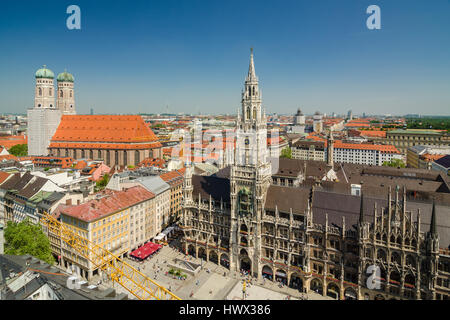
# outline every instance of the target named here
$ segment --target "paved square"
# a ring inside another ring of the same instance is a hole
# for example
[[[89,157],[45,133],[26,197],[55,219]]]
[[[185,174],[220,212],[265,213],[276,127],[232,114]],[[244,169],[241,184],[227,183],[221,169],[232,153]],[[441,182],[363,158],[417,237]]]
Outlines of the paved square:
[[[281,293],[256,285],[251,285],[250,287],[246,286],[246,296],[245,300],[286,300],[289,295]],[[227,296],[227,300],[243,300],[243,295],[242,288],[243,290],[243,285],[241,281],[238,282]],[[299,300],[295,298],[290,297],[291,300]]]

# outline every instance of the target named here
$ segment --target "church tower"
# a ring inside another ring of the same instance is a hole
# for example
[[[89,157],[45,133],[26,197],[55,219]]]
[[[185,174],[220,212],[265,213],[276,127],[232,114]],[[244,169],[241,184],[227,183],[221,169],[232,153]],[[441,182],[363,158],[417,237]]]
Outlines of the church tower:
[[[244,85],[241,102],[241,114],[238,113],[236,128],[236,146],[234,163],[231,167],[230,177],[231,221],[230,244],[231,249],[230,262],[230,270],[244,270],[256,276],[261,274],[260,270],[261,228],[261,220],[264,208],[265,197],[271,180],[271,166],[267,144],[267,119],[261,105],[261,92],[258,78],[255,72],[253,50],[251,50],[249,69]]]
[[[54,83],[54,73],[50,70],[46,68],[46,64],[42,68],[36,71],[35,76],[36,81],[35,88],[35,97],[34,102],[35,100],[34,107],[37,108],[55,108]]]
[[[59,74],[57,78],[57,108],[64,114],[76,114],[75,106],[74,91],[74,79],[73,75],[69,73],[65,70],[65,71]]]
[[[35,76],[36,83],[35,87],[34,108],[28,109],[27,113],[28,125],[27,123],[28,145],[28,155],[33,156],[37,156],[48,155],[48,148],[50,141],[60,122],[61,116],[61,112],[55,105],[54,78],[53,72],[44,66],[42,68],[36,71]]]

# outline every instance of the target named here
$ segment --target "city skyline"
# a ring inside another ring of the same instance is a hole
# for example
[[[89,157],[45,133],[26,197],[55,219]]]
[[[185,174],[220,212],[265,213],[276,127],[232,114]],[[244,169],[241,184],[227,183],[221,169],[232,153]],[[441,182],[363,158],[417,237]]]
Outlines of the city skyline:
[[[0,64],[4,71],[0,76],[0,113],[26,113],[33,100],[34,72],[44,64],[57,75],[65,69],[74,75],[77,104],[80,114],[88,114],[92,108],[98,113],[139,113],[234,114],[239,106],[241,86],[250,47],[255,47],[255,65],[263,87],[264,106],[269,114],[294,114],[299,106],[307,115],[316,112],[344,114],[351,109],[354,114],[370,113],[400,115],[407,114],[450,115],[450,81],[449,44],[443,40],[450,29],[445,13],[450,6],[448,1],[438,1],[430,8],[425,2],[413,3],[400,1],[395,4],[379,1],[382,15],[382,30],[367,30],[365,23],[368,16],[364,11],[371,3],[364,1],[341,4],[326,1],[316,4],[286,1],[281,4],[258,5],[254,2],[242,3],[195,2],[135,3],[132,7],[119,3],[98,2],[94,5],[81,1],[81,30],[68,30],[65,25],[67,3],[45,1],[40,5],[29,3],[26,10],[12,3],[6,4],[1,14],[15,19],[2,19],[1,35],[7,45]]]

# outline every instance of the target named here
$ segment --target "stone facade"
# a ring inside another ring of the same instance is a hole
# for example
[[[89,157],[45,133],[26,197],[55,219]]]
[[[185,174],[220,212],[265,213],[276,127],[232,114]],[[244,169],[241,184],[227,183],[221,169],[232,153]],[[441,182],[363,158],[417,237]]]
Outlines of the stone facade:
[[[315,167],[316,176],[304,173],[312,185],[294,182],[302,176],[301,171],[295,172],[293,163],[280,162],[278,170],[273,170],[271,163],[264,159],[266,145],[259,142],[259,134],[265,130],[265,117],[259,113],[261,103],[252,57],[242,101],[242,114],[238,116],[237,130],[248,133],[253,129],[255,133],[255,144],[245,142],[239,151],[239,145],[235,156],[241,160],[230,167],[229,175],[194,176],[192,167],[187,167],[184,181],[183,212],[181,227],[184,233],[183,248],[187,254],[220,264],[234,271],[245,271],[259,279],[263,277],[284,283],[303,292],[313,291],[339,299],[450,299],[450,255],[450,223],[447,218],[450,214],[448,203],[437,205],[428,201],[411,200],[405,188],[402,195],[399,187],[393,194],[389,186],[388,196],[373,191],[367,187],[368,194],[330,191],[316,185],[321,183],[325,168]],[[280,185],[271,184],[280,173],[292,175],[292,183]]]

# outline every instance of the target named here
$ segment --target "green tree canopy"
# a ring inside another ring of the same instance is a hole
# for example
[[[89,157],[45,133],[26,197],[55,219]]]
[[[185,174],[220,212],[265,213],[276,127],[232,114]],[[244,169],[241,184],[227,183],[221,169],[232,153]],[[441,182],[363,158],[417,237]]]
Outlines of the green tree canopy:
[[[40,225],[33,224],[27,219],[19,223],[8,221],[4,232],[5,240],[5,254],[16,255],[22,255],[29,254],[52,265],[55,261],[55,260],[51,252],[49,240],[42,230]]]
[[[96,187],[97,191],[99,191],[105,188],[108,183],[110,178],[109,176],[110,175],[106,173],[101,179],[96,182]]]
[[[27,144],[17,144],[9,149],[8,152],[13,155],[17,157],[27,156],[28,154],[28,149]]]
[[[382,165],[384,166],[395,167],[405,168],[406,167],[405,164],[402,160],[398,159],[393,159],[390,161],[384,161]]]
[[[280,156],[280,158],[285,158],[292,159],[292,151],[290,147],[284,147],[286,148],[282,149]]]

